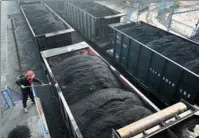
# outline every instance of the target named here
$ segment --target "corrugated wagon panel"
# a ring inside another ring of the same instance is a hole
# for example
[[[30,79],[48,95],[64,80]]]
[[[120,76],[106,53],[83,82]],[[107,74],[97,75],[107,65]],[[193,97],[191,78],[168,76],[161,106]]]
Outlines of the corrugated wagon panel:
[[[139,84],[149,91],[153,92],[159,98],[169,104],[177,102],[182,98],[192,103],[199,104],[197,100],[199,96],[199,90],[198,86],[199,82],[199,75],[195,73],[198,65],[196,61],[199,49],[198,45],[192,41],[185,39],[152,26],[142,22],[138,24],[133,23],[125,24],[118,24],[110,25],[113,29],[115,36],[113,54],[114,59],[129,72],[132,73],[137,80]],[[188,63],[193,60],[195,65],[189,65],[188,67],[187,61]],[[190,54],[187,56],[182,55],[188,53]],[[192,68],[193,70],[189,69]],[[164,55],[167,54],[167,56]]]
[[[67,2],[66,11],[72,9],[72,12],[65,13],[68,17],[72,17],[66,19],[71,20],[71,22],[69,21],[71,24],[72,25],[86,37],[90,40],[92,41],[101,40],[106,38],[106,36],[110,34],[112,30],[108,27],[108,24],[120,22],[120,18],[122,15],[118,12],[103,6],[97,3],[93,2],[88,3],[86,2],[78,1],[80,2]],[[108,18],[105,18],[107,16],[111,16]],[[97,16],[101,14],[102,16]],[[106,12],[102,11],[105,10],[106,10]],[[112,17],[111,17],[112,14],[114,16]],[[78,25],[75,24],[79,23],[78,24]],[[87,6],[90,5],[92,6]]]

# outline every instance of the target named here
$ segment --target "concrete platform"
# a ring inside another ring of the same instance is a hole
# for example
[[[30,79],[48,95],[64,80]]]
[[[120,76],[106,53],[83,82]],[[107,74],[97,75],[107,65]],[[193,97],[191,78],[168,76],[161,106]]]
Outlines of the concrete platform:
[[[45,72],[41,63],[40,54],[37,48],[37,46],[30,31],[26,22],[21,12],[17,1],[2,1],[1,15],[1,39],[2,37],[1,46],[1,85],[4,89],[5,85],[20,93],[20,87],[15,84],[16,79],[20,74],[20,72],[24,73],[29,70],[33,70],[38,78],[44,82],[44,83],[48,83],[48,79],[46,76]],[[56,138],[68,138],[68,133],[67,128],[62,117],[62,115],[59,109],[59,105],[54,97],[54,92],[53,88],[49,87],[41,87],[39,88],[35,88],[36,94],[40,98],[42,107],[45,114],[45,118],[46,118],[51,137]],[[15,22],[16,27],[14,31],[16,35],[16,39],[17,43],[15,44],[13,34],[11,27],[11,18],[13,18]],[[17,53],[19,53],[19,57],[21,62],[17,59]],[[19,52],[17,52],[16,45],[17,44]],[[22,69],[19,69],[19,64],[21,65]],[[2,128],[0,125],[0,132]],[[1,132],[0,137],[1,138]]]
[[[0,120],[0,124],[1,128],[0,133],[1,138],[7,138],[10,131],[18,125],[24,125],[28,127],[29,127],[31,134],[31,138],[42,138],[44,134],[43,129],[42,131],[41,121],[37,110],[35,104],[34,104],[29,100],[28,99],[27,105],[28,113],[25,113],[23,109],[22,103],[21,101],[16,103],[16,106],[10,108],[1,112]],[[42,116],[43,112],[41,107],[39,98],[36,98],[36,101],[39,108],[41,114],[40,115]],[[46,126],[45,118],[42,117],[43,123],[44,121],[45,126],[45,130],[48,132],[46,134],[48,138],[50,137],[48,131],[47,124]]]

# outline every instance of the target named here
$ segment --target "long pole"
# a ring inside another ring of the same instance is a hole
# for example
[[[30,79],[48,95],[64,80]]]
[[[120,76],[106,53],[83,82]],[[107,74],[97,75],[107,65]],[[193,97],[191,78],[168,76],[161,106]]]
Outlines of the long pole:
[[[34,87],[39,87],[52,85],[50,84],[43,84],[41,85],[34,85]],[[32,84],[31,86],[26,86],[23,88],[32,88]]]
[[[13,18],[11,19],[12,29],[13,35],[16,48],[17,56],[17,57],[19,64],[19,69],[20,75],[22,75],[22,71],[21,62],[19,54],[19,50],[16,37],[15,30],[16,27],[14,19]]]

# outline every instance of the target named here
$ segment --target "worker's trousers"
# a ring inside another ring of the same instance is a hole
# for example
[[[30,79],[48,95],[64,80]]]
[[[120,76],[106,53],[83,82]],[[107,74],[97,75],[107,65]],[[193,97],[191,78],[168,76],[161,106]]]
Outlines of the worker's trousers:
[[[23,107],[26,108],[27,107],[27,103],[28,97],[29,96],[32,102],[35,102],[32,90],[29,88],[24,88],[26,89],[22,89],[22,97],[23,95],[22,99]]]

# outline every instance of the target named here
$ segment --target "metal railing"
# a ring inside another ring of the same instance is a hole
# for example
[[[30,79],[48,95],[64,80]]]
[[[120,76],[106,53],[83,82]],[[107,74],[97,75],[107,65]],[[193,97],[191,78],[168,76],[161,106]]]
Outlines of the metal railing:
[[[21,94],[6,86],[5,89],[2,90],[1,93],[2,100],[0,102],[0,108],[6,109],[12,107],[10,106],[15,106],[15,103],[21,100]]]

